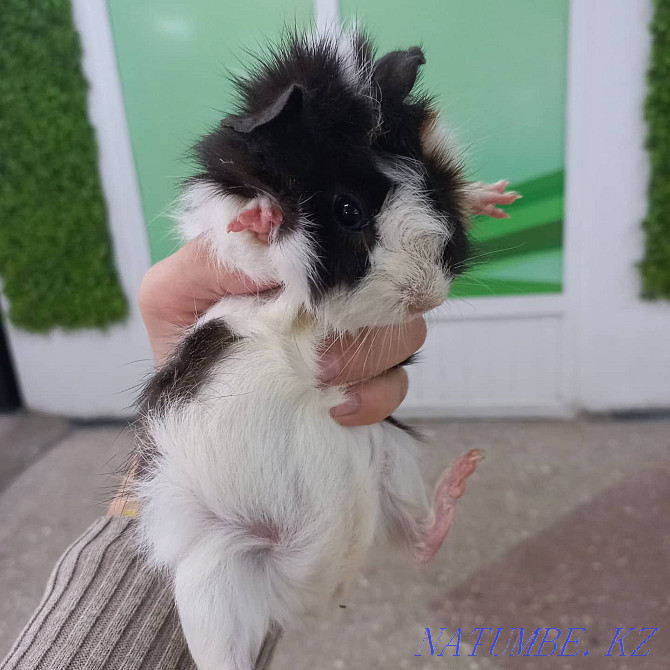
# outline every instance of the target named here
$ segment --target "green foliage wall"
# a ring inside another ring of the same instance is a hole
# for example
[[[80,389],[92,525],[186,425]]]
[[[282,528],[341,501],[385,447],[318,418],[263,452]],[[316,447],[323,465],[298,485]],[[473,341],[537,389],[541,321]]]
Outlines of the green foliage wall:
[[[651,26],[653,40],[648,77],[649,88],[645,110],[648,127],[647,145],[651,163],[651,177],[649,193],[649,213],[644,223],[645,237],[645,256],[640,266],[642,279],[642,297],[654,299],[670,299],[670,0],[655,0],[655,11]]]
[[[13,323],[26,330],[45,331],[58,326],[68,328],[101,327],[125,318],[127,305],[115,271],[106,220],[106,213],[97,166],[97,151],[93,132],[86,115],[87,85],[81,70],[81,51],[69,0],[2,0],[0,11],[0,275],[10,306],[9,316]]]

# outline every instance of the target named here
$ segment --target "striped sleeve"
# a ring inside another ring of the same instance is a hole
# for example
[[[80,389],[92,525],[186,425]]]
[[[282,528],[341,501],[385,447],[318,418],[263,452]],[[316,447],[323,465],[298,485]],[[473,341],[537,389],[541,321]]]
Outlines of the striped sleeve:
[[[132,546],[132,519],[125,517],[100,518],[76,541],[66,550],[53,571],[41,603],[7,657],[0,666],[0,670],[132,670],[160,668],[167,670],[196,670],[180,628],[170,588],[159,576],[145,568]]]
[[[191,657],[179,623],[170,585],[157,574],[147,569],[135,550],[132,541],[134,519],[127,517],[107,517],[98,520],[66,550],[54,569],[41,602],[7,657],[0,666],[3,670],[198,670]],[[270,666],[276,645],[281,635],[280,628],[275,628],[268,633],[256,663],[256,670],[267,670]]]

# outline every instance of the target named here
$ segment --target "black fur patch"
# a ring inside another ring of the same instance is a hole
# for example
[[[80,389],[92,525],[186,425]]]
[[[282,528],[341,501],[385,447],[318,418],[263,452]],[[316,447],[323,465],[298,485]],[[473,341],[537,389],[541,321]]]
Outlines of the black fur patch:
[[[416,352],[395,366],[396,367],[405,367],[410,366],[416,364],[419,360],[419,354],[420,353]]]
[[[206,381],[213,366],[230,351],[231,345],[240,340],[221,318],[210,321],[195,329],[182,339],[169,359],[153,376],[146,385],[140,395],[139,404],[141,416],[152,414],[163,414],[168,407],[193,399]]]
[[[195,152],[203,171],[193,179],[215,184],[223,194],[235,194],[250,198],[265,193],[282,207],[285,221],[279,229],[279,245],[307,218],[317,262],[311,274],[313,298],[317,298],[337,285],[354,286],[366,273],[378,235],[374,222],[393,184],[379,169],[379,161],[400,156],[423,168],[426,194],[440,216],[455,228],[445,254],[444,263],[455,274],[462,266],[467,250],[461,203],[463,181],[458,163],[424,156],[421,144],[421,129],[436,116],[431,99],[410,93],[424,56],[418,46],[403,52],[394,52],[375,62],[373,46],[368,39],[358,33],[354,59],[366,76],[353,82],[332,38],[311,38],[293,33],[259,57],[249,75],[233,79],[239,93],[239,108],[198,144]],[[361,230],[345,229],[333,216],[333,202],[337,195],[356,199],[367,223]]]
[[[463,167],[453,155],[426,155],[422,146],[421,135],[426,127],[433,123],[436,115],[434,102],[429,96],[418,96],[408,99],[401,99],[396,95],[384,97],[382,89],[381,101],[383,116],[382,133],[378,141],[379,146],[386,152],[414,159],[416,165],[423,165],[425,192],[430,202],[438,213],[450,223],[451,236],[445,248],[442,261],[444,269],[455,276],[465,271],[470,248],[467,234],[468,217],[465,211],[463,194],[466,183],[463,173]]]
[[[408,425],[392,416],[390,416],[383,420],[404,431],[419,441],[424,441],[424,438],[420,432],[411,426]],[[415,364],[419,359],[419,353],[415,353],[393,367],[406,367]]]
[[[392,416],[388,416],[384,421],[401,430],[405,432],[412,437],[417,440],[422,442],[426,440],[424,437],[418,430],[399,420]]]
[[[461,198],[455,198],[454,194],[463,191],[465,183],[461,166],[452,159],[427,157],[426,162],[426,184],[428,196],[438,211],[445,213],[451,225],[451,235],[445,248],[442,259],[442,266],[453,276],[457,276],[466,270],[471,247],[467,232],[469,215],[464,211],[463,203]]]

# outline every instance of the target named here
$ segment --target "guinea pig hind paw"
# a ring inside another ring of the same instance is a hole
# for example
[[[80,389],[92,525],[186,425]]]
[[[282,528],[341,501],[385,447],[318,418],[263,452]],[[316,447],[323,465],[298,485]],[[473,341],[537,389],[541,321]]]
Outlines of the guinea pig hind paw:
[[[462,456],[446,470],[442,474],[436,485],[433,496],[432,508],[428,517],[422,525],[420,535],[415,546],[413,558],[417,564],[423,565],[430,561],[439,550],[443,543],[453,523],[456,504],[465,491],[465,481],[475,470],[478,462],[484,457],[480,450],[475,449],[468,452]]]

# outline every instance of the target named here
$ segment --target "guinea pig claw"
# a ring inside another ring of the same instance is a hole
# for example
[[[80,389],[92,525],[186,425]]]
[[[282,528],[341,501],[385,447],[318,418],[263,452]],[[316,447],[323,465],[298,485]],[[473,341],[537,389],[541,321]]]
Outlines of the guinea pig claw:
[[[243,210],[238,217],[229,223],[227,229],[228,232],[240,232],[244,230],[248,230],[255,234],[259,240],[267,243],[272,230],[280,225],[283,221],[283,214],[280,209],[267,203],[262,203]]]
[[[502,205],[510,205],[523,196],[517,192],[505,190],[509,184],[509,180],[501,180],[493,184],[478,182],[471,185],[472,213],[476,215],[486,215],[496,219],[509,218],[509,215],[497,206]]]

